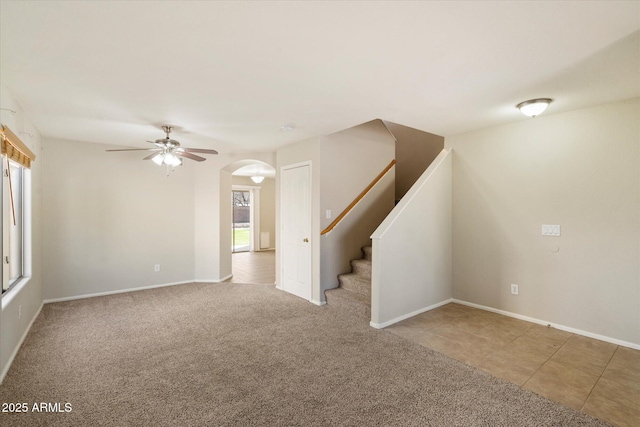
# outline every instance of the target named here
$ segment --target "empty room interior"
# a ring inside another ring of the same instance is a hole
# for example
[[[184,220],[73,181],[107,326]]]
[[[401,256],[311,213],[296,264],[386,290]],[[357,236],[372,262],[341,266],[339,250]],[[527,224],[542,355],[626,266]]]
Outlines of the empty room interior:
[[[2,157],[2,290],[0,320],[0,424],[14,426],[88,425],[521,426],[640,426],[640,1],[423,2],[405,1],[131,1],[125,2],[0,0],[0,113]]]

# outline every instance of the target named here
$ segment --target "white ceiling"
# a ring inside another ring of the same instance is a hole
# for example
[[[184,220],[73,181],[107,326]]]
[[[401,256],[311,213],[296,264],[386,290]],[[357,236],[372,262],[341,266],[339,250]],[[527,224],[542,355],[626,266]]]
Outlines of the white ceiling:
[[[43,136],[146,148],[144,140],[162,138],[161,124],[176,126],[173,136],[187,146],[217,149],[220,153],[266,151],[312,136],[327,134],[379,118],[444,136],[525,119],[514,107],[520,101],[536,97],[553,97],[549,114],[640,96],[640,2],[591,1],[577,2],[400,2],[368,1],[346,2],[224,2],[0,1],[1,83],[7,87]],[[282,131],[282,125],[294,125],[292,132]]]

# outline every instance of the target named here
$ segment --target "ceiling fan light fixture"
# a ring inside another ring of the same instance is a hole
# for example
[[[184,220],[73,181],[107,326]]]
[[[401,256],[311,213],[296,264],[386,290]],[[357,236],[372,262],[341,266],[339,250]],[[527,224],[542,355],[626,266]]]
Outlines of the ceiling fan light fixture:
[[[251,176],[251,180],[255,183],[257,184],[261,183],[264,179],[265,178],[264,176],[256,175],[255,176]]]
[[[163,160],[164,164],[171,166],[177,166],[182,164],[182,160],[178,158],[178,157],[171,153],[168,153],[164,155],[164,159]]]
[[[553,100],[549,98],[539,98],[535,99],[529,100],[519,103],[516,107],[525,115],[532,118],[537,116],[546,110],[546,109]]]
[[[181,147],[181,144],[176,140],[170,139],[171,126],[163,126],[162,129],[166,134],[166,138],[162,139],[156,139],[155,141],[147,140],[147,142],[153,144],[155,148],[138,148],[116,149],[110,149],[105,151],[150,151],[154,152],[144,158],[143,160],[151,160],[159,166],[164,165],[172,167],[183,165],[183,159],[185,158],[201,162],[207,159],[192,153],[213,154],[218,154],[217,150],[207,149]]]
[[[158,153],[158,154],[151,159],[151,160],[159,166],[160,166],[163,164],[164,158],[164,154],[162,153]]]

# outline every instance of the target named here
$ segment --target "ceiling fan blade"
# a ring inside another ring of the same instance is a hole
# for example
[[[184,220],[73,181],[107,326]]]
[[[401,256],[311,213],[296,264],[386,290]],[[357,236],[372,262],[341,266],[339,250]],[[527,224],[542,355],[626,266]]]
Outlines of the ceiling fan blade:
[[[146,149],[137,148],[135,149],[114,149],[104,150],[108,152],[123,151],[142,151],[157,150],[156,148],[152,148]]]
[[[142,159],[144,160],[149,160],[153,158],[159,154],[162,150],[158,149],[153,149],[154,151],[155,152],[144,158]]]
[[[186,152],[204,153],[207,154],[217,154],[219,153],[215,150],[209,149],[186,148],[184,148],[184,147],[180,149]]]
[[[183,157],[191,159],[200,162],[205,161],[206,159],[202,157],[192,154],[186,152],[178,151],[172,151],[174,155]]]

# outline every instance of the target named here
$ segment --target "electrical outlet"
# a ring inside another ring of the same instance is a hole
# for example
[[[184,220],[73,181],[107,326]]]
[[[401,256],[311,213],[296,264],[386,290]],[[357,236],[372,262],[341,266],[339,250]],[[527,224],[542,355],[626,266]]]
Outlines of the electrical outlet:
[[[519,293],[519,288],[517,284],[511,284],[511,294],[514,295],[518,295]]]
[[[19,305],[19,314],[18,312],[19,316],[19,319],[21,319],[22,311],[22,305]]]
[[[160,264],[155,264],[154,268],[154,272],[160,272]]]

